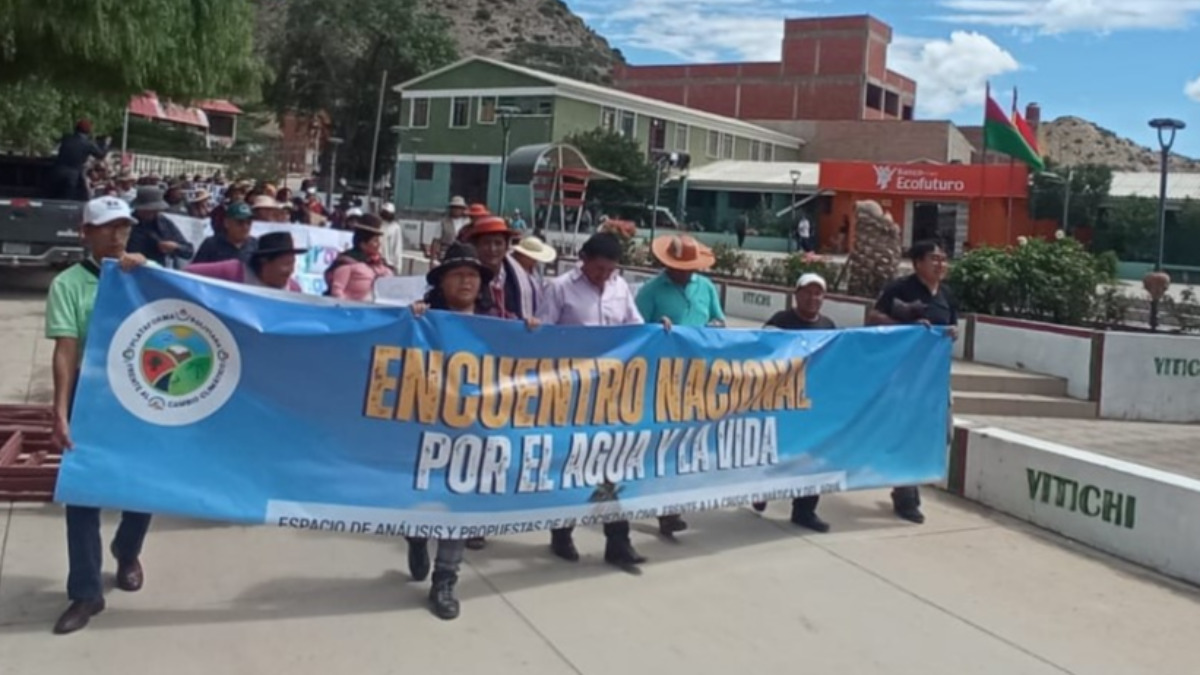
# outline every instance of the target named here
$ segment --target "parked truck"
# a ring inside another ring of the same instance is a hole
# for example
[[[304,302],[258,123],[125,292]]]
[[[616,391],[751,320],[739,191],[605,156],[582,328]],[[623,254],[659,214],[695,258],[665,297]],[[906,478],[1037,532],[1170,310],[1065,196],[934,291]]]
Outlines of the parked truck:
[[[78,201],[49,199],[53,193],[54,159],[8,155],[0,155],[0,267],[65,267],[83,258],[85,253],[78,233],[84,204]]]

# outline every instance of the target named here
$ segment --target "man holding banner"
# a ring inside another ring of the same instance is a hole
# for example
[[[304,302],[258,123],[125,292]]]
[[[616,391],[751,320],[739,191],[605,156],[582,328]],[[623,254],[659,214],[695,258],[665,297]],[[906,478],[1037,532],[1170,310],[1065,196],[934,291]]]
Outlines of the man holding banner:
[[[51,285],[47,301],[45,334],[55,343],[53,356],[54,414],[53,444],[67,452],[72,449],[70,420],[91,317],[99,289],[100,262],[107,258],[117,259],[125,270],[146,264],[145,256],[126,253],[126,246],[135,220],[127,203],[115,197],[101,197],[86,203],[80,235],[91,256],[57,275]],[[54,626],[55,634],[68,634],[86,627],[91,617],[105,610],[101,573],[103,553],[99,509],[67,504],[66,510],[69,568],[67,590],[71,604]],[[148,514],[125,511],[110,550],[118,562],[116,585],[120,590],[137,592],[143,586],[144,574],[138,558],[152,517]]]
[[[645,323],[635,303],[634,297],[628,285],[618,272],[622,249],[620,241],[611,233],[598,233],[589,238],[580,250],[580,266],[548,282],[539,317],[544,324],[579,326],[641,325]],[[603,528],[606,539],[605,562],[631,572],[647,560],[632,547],[629,521],[605,522]],[[578,561],[580,556],[574,543],[573,526],[552,529],[551,548],[555,555],[570,562]],[[670,330],[669,322],[665,327]]]

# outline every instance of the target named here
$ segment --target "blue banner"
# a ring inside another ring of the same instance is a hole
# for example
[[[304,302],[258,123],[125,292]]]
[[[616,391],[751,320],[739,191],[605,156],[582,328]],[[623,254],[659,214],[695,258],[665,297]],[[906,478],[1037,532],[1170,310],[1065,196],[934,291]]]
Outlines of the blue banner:
[[[434,312],[417,319],[409,309],[352,305],[201,280],[181,273],[150,268],[123,274],[109,263],[103,272],[71,424],[76,448],[64,457],[56,494],[57,502],[298,528],[448,538],[503,534],[743,505],[755,501],[941,480],[945,475],[951,339],[922,326],[807,332],[676,328],[668,334],[659,326],[585,328],[544,326],[530,332],[521,322]]]

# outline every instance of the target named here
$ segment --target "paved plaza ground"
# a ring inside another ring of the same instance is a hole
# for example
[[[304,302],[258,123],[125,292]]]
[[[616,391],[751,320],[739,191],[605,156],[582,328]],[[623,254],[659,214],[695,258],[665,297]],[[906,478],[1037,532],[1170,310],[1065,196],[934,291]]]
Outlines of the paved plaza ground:
[[[545,533],[492,540],[484,552],[469,552],[461,583],[464,615],[456,622],[439,622],[423,608],[428,585],[409,582],[402,541],[157,518],[146,544],[147,585],[139,594],[109,591],[109,608],[80,634],[59,638],[48,631],[65,604],[65,533],[59,506],[0,506],[0,675],[123,674],[497,673],[630,675],[674,673],[795,672],[1007,675],[1057,673],[1116,675],[1196,672],[1194,636],[1200,633],[1200,592],[943,493],[926,489],[927,525],[917,527],[894,519],[883,490],[836,495],[823,500],[820,512],[835,528],[828,536],[801,531],[786,523],[786,504],[773,504],[764,517],[745,509],[695,514],[676,544],[660,540],[650,523],[635,523],[634,542],[651,560],[637,577],[604,566],[600,531],[584,527],[576,534],[584,560],[572,565],[550,557]],[[40,337],[45,285],[0,276],[0,402],[40,402],[49,399],[49,343]],[[1179,453],[1192,441],[1172,435],[1174,426],[991,418],[982,421],[1104,452],[1083,443],[1162,448],[1164,456]],[[115,516],[110,513],[105,533],[111,537]]]

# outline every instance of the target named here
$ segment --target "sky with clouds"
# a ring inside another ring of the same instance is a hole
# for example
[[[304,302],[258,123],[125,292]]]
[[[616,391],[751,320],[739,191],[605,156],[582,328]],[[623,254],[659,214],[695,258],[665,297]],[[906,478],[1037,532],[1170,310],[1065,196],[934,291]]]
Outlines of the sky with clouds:
[[[990,81],[997,99],[1007,108],[1015,86],[1022,102],[1040,102],[1045,120],[1068,114],[1085,117],[1147,146],[1156,142],[1147,121],[1154,117],[1176,117],[1190,124],[1177,140],[1178,151],[1200,157],[1200,0],[566,0],[567,5],[623,52],[631,64],[655,64],[779,59],[784,18],[870,13],[892,26],[895,34],[889,54],[889,67],[918,80],[918,118],[949,119],[965,124],[980,124],[985,88]]]

